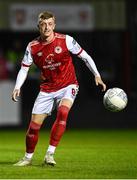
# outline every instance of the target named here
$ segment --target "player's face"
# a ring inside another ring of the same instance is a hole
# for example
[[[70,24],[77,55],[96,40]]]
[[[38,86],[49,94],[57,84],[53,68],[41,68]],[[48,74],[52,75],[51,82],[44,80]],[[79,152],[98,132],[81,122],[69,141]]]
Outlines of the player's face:
[[[53,31],[55,27],[55,22],[53,18],[48,18],[50,19],[45,19],[40,21],[39,23],[39,27],[40,33],[43,37],[49,37],[53,35]]]

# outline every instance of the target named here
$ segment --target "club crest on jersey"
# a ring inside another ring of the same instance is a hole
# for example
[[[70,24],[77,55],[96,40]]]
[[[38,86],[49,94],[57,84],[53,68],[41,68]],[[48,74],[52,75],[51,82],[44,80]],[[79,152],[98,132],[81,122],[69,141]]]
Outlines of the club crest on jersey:
[[[62,48],[60,46],[56,46],[54,50],[54,51],[58,54],[62,52]]]
[[[38,52],[37,54],[38,56],[42,56],[42,52]]]

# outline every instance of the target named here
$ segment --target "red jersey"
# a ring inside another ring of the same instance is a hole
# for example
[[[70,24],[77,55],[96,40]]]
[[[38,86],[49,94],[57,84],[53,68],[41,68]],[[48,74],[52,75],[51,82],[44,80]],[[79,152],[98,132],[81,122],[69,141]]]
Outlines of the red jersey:
[[[40,86],[41,91],[48,92],[53,92],[65,87],[71,84],[78,84],[75,71],[72,60],[69,50],[69,48],[71,52],[75,54],[80,54],[82,50],[82,49],[72,37],[65,35],[57,33],[56,32],[54,38],[51,43],[46,43],[42,42],[40,38],[38,38],[29,43],[27,50],[22,63],[25,66],[29,66],[33,61],[37,67],[41,70],[43,81]],[[70,39],[66,41],[66,37],[66,36],[68,36],[67,38]]]

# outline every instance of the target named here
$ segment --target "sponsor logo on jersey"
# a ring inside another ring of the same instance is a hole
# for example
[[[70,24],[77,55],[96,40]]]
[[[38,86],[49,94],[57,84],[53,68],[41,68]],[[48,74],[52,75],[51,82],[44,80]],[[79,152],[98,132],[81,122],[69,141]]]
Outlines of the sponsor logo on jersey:
[[[54,61],[54,54],[49,54],[46,58],[45,60],[47,63],[48,64],[52,64]]]
[[[61,62],[56,63],[43,66],[44,70],[45,69],[55,70],[56,68],[57,67],[61,65]]]
[[[60,46],[56,46],[54,50],[54,51],[58,54],[62,52],[62,48]]]
[[[50,54],[46,57],[45,62],[48,64],[43,66],[44,69],[48,69],[52,70],[57,69],[55,68],[61,65],[61,62],[54,63],[54,54]]]

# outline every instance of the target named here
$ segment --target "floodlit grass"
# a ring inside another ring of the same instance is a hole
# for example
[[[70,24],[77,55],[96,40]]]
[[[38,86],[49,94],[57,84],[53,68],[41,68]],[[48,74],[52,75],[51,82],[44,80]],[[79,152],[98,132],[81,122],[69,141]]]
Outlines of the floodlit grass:
[[[42,164],[45,153],[48,146],[49,131],[43,130],[40,133],[40,137],[39,142],[36,148],[35,154],[33,160],[33,165],[26,167],[14,167],[13,164],[23,157],[25,149],[24,141],[25,137],[25,131],[0,131],[0,178],[3,179],[67,179],[107,179],[132,179],[137,178],[137,131],[133,130],[90,130],[69,130],[65,133],[61,142],[56,151],[55,158],[57,165],[54,167],[47,167],[49,166],[42,167],[41,163]]]

